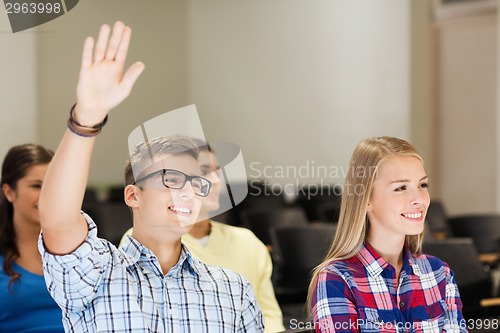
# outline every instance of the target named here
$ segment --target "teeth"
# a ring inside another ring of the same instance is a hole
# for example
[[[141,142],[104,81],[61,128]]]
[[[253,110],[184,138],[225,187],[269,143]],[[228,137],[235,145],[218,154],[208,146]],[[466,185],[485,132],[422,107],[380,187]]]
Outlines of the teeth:
[[[403,214],[404,217],[413,219],[417,219],[422,217],[422,213],[411,213],[409,214]]]
[[[190,213],[191,211],[190,209],[182,207],[170,207],[170,209],[176,212],[185,213]]]

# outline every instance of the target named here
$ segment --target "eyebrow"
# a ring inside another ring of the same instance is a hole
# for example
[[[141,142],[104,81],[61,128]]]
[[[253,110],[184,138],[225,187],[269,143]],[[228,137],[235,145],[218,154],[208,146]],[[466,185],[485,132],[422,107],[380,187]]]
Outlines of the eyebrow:
[[[30,183],[39,183],[43,182],[43,179],[34,178],[32,179],[31,179],[26,180]]]
[[[206,164],[200,164],[200,168],[211,169],[209,170],[214,169],[214,171],[218,169],[219,167],[219,165],[212,166],[214,165],[208,163]]]
[[[390,182],[390,184],[397,183],[404,183],[411,182],[410,180],[404,179],[402,180],[398,180]],[[422,177],[419,181],[420,182],[424,180],[428,179],[428,176],[426,176]]]

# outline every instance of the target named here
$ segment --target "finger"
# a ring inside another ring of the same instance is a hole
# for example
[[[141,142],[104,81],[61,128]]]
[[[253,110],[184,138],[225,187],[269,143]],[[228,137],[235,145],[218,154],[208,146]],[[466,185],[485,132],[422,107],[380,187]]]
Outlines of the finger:
[[[105,52],[109,37],[110,33],[110,27],[107,25],[102,25],[99,33],[94,52],[94,61],[100,61],[104,59]]]
[[[111,60],[115,59],[116,53],[119,46],[121,42],[123,33],[124,31],[124,25],[121,21],[117,21],[114,26],[112,31],[111,38],[108,43],[106,52],[105,57],[107,60]]]
[[[124,27],[122,37],[117,51],[115,57],[116,62],[120,62],[124,63],[126,59],[128,52],[129,45],[131,36],[131,31],[130,27]]]
[[[145,69],[145,65],[141,62],[136,62],[129,68],[123,77],[122,81],[121,82],[121,87],[126,94],[128,95],[132,89],[133,85],[134,85],[138,78],[144,70]]]
[[[85,39],[82,56],[82,60],[81,69],[89,67],[92,63],[92,53],[94,45],[94,40],[92,37],[88,37]]]

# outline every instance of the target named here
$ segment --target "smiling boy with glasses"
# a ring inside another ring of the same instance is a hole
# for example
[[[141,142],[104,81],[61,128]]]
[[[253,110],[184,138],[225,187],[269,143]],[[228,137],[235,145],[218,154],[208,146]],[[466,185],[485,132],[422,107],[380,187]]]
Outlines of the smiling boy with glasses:
[[[91,155],[96,136],[105,124],[108,112],[127,97],[145,65],[136,62],[123,74],[131,30],[118,21],[111,34],[108,26],[102,26],[96,45],[90,37],[85,42],[77,94],[77,104],[71,111],[67,130],[48,169],[39,202],[39,208],[42,231],[39,247],[44,263],[44,272],[49,292],[63,310],[63,321],[66,332],[263,332],[263,320],[249,283],[236,273],[217,267],[206,265],[194,259],[179,239],[197,221],[202,198],[210,193],[211,182],[201,176],[197,161],[198,147],[187,137],[168,137],[151,139],[138,145],[125,170],[126,186],[124,191],[125,201],[133,213],[134,232],[118,250],[108,241],[97,238],[96,224],[80,210],[87,181]]]

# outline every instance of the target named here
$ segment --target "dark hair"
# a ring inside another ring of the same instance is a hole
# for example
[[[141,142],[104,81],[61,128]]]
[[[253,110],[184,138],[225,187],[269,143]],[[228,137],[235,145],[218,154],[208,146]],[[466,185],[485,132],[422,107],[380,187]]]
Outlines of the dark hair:
[[[2,166],[0,185],[7,184],[11,189],[16,190],[18,181],[26,175],[29,168],[35,165],[46,164],[50,163],[54,153],[50,150],[38,145],[32,144],[25,144],[12,147],[7,153],[4,159]],[[17,238],[15,234],[13,219],[14,212],[12,203],[8,201],[3,192],[4,191],[0,191],[0,255],[4,256],[3,271],[10,277],[9,286],[20,277],[20,274],[13,271],[12,265],[19,256],[19,252],[16,243]]]
[[[192,138],[193,141],[197,146],[200,152],[202,151],[205,152],[213,152],[211,147],[209,143],[201,139],[197,138]]]
[[[135,182],[134,174],[137,176],[138,171],[144,171],[148,165],[152,163],[152,159],[158,155],[171,155],[175,156],[180,155],[188,155],[197,160],[198,158],[199,150],[196,144],[189,137],[179,136],[172,136],[170,137],[160,137],[138,144],[134,152],[129,158],[125,167],[125,186],[132,184]]]

